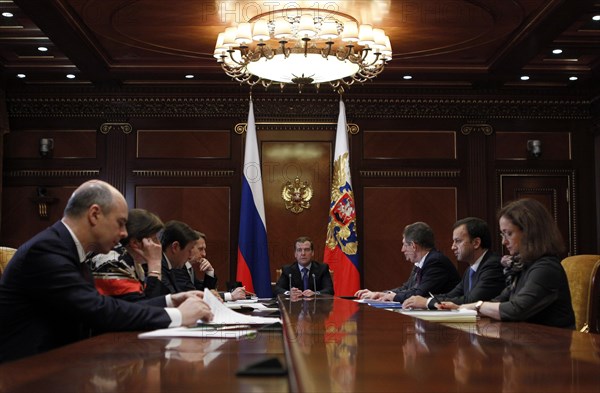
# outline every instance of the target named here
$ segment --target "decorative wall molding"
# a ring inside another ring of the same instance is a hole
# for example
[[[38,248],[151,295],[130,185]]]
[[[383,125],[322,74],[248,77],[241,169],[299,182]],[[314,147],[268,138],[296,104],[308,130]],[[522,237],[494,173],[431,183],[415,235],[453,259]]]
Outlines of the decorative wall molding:
[[[361,170],[359,172],[361,177],[366,178],[459,178],[461,171],[459,170],[400,170],[396,171],[392,170],[387,171],[383,170]]]
[[[461,99],[440,97],[433,98],[355,97],[349,95],[344,98],[347,114],[353,118],[382,119],[414,118],[435,119],[466,119],[481,118],[486,120],[501,119],[591,119],[591,103],[584,99],[543,99],[525,98],[513,99],[465,98]],[[248,98],[239,96],[237,97],[142,97],[121,98],[99,97],[7,97],[7,110],[9,118],[98,118],[102,119],[141,118],[247,118]],[[334,96],[303,97],[271,94],[267,96],[254,97],[254,109],[257,117],[282,120],[292,118],[330,119],[335,120],[337,116],[339,98]]]
[[[119,131],[125,134],[129,134],[132,132],[133,128],[131,124],[126,122],[112,123],[106,122],[108,123],[103,123],[100,127],[100,132],[103,134],[107,134],[110,132],[117,132]]]
[[[173,177],[212,177],[210,178],[219,177],[232,177],[236,171],[230,170],[134,170],[133,175],[137,177],[166,177],[164,178]]]
[[[460,130],[463,135],[468,135],[472,133],[473,132],[480,132],[485,135],[488,136],[493,134],[493,128],[491,125],[487,124],[465,124],[461,126],[461,130]]]
[[[22,177],[50,177],[48,178],[57,177],[75,177],[96,178],[100,175],[100,170],[45,170],[31,169],[29,170],[22,170],[8,171],[4,173],[5,177],[17,178]]]
[[[302,122],[284,121],[282,122],[256,122],[256,130],[281,131],[303,131],[301,132],[310,131],[335,131],[338,123],[332,122]],[[247,123],[237,123],[234,128],[234,133],[241,135],[247,131]],[[354,135],[358,134],[360,129],[358,125],[354,123],[348,123],[346,128],[348,133]]]

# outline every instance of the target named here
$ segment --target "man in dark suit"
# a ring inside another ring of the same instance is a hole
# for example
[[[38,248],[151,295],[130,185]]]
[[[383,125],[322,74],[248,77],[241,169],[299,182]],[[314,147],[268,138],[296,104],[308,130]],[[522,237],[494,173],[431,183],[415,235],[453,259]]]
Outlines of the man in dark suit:
[[[206,258],[206,243],[204,234],[193,229],[184,222],[173,220],[166,223],[161,238],[163,253],[161,272],[161,282],[173,294],[193,290],[202,290],[207,288],[215,291],[217,284],[217,278],[211,264]],[[246,299],[245,287],[240,287],[231,292],[220,292],[219,294],[224,301]],[[203,276],[203,280],[198,279]]]
[[[357,291],[355,296],[366,299],[401,302],[414,295],[424,296],[430,292],[439,293],[449,291],[460,281],[460,277],[455,267],[450,260],[435,248],[435,241],[432,229],[425,222],[417,222],[406,226],[404,230],[402,251],[408,261],[412,263],[414,267],[408,280],[400,287],[381,292],[373,292],[367,289]]]
[[[198,319],[210,320],[213,316],[209,308],[200,298],[197,292],[169,298],[163,297],[152,299],[154,305],[139,304],[100,295],[94,286],[90,270],[85,262],[87,253],[93,252],[108,253],[127,235],[126,226],[128,215],[127,203],[119,191],[105,182],[94,180],[82,184],[73,194],[67,203],[62,220],[38,234],[20,247],[0,280],[0,361],[12,360],[42,352],[88,337],[91,331],[143,330],[195,324]]]
[[[299,237],[295,242],[295,254],[296,262],[290,265],[283,266],[282,273],[275,286],[274,291],[275,295],[282,294],[290,295],[294,297],[304,296],[308,297],[321,294],[334,295],[333,284],[329,270],[329,265],[313,260],[314,254],[314,246],[312,240],[307,237]]]
[[[469,217],[458,221],[453,225],[452,248],[458,261],[468,263],[470,268],[465,271],[462,280],[449,292],[442,294],[438,294],[434,297],[412,296],[404,301],[403,308],[424,308],[435,309],[438,301],[448,301],[457,305],[474,302],[478,300],[489,300],[501,293],[505,286],[505,280],[499,256],[490,251],[491,243],[491,236],[487,223],[479,218]]]
[[[163,253],[162,261],[161,278],[162,283],[169,289],[171,293],[177,293],[196,289],[184,265],[192,258],[193,250],[200,237],[198,232],[185,223],[177,220],[173,220],[166,223],[161,238],[161,242]],[[216,279],[214,284],[216,287]]]

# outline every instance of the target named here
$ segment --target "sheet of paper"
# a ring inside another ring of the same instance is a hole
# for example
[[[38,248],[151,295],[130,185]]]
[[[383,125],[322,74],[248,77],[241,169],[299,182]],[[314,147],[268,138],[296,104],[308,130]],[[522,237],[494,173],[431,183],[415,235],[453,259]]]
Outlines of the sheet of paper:
[[[384,304],[395,305],[402,304],[401,302],[387,301],[368,299],[356,299],[352,301],[354,301],[359,303],[363,303],[373,305],[386,305]]]
[[[251,308],[259,310],[267,309],[267,308],[264,304],[260,303],[239,303],[236,301],[232,302],[224,302],[225,306],[231,309],[238,309],[243,307],[246,308]]]
[[[425,320],[443,322],[474,322],[477,318],[477,312],[473,310],[460,309],[462,310],[398,310],[400,313]]]
[[[137,338],[165,338],[182,337],[205,338],[237,338],[254,335],[258,331],[251,329],[231,330],[196,328],[177,327],[177,328],[160,329],[139,334]]]
[[[206,325],[215,324],[223,325],[228,324],[266,324],[281,323],[281,319],[279,318],[254,316],[242,314],[234,311],[230,309],[218,299],[216,297],[211,291],[205,288],[204,295],[204,300],[210,308],[214,316],[213,320]],[[199,324],[202,324],[202,321],[198,321]]]

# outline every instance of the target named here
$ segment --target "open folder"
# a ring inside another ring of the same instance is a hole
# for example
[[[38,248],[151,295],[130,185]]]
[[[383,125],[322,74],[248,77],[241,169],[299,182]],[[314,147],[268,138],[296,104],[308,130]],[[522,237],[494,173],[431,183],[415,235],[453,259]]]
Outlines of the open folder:
[[[424,320],[439,322],[475,322],[477,319],[477,312],[474,310],[459,309],[455,310],[398,310],[400,313]]]

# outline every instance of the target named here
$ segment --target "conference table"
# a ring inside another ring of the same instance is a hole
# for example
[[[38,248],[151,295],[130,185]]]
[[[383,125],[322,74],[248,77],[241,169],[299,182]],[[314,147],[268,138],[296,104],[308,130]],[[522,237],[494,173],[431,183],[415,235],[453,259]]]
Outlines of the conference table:
[[[38,355],[0,365],[0,392],[220,392],[224,391],[261,392],[463,392],[600,392],[600,335],[591,334],[525,323],[498,322],[482,318],[473,323],[431,322],[346,299],[325,296],[298,300],[280,296],[278,300],[283,324],[281,328],[270,326],[244,338],[164,338],[140,339],[137,332],[123,332],[104,334]],[[244,371],[253,375],[238,375],[238,371]]]

